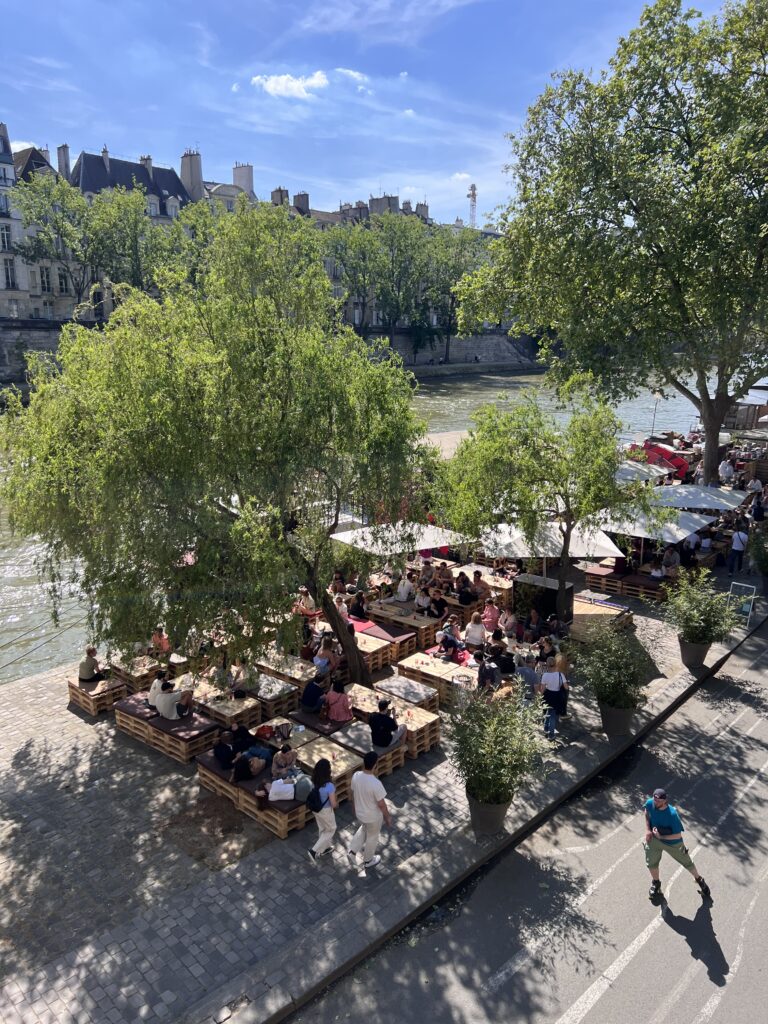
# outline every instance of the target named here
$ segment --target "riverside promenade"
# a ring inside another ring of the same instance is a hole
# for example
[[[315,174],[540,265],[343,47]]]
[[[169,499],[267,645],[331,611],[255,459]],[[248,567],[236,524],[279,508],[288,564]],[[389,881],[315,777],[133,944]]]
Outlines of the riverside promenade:
[[[393,829],[384,836],[381,865],[363,875],[351,869],[344,851],[354,829],[349,804],[342,804],[337,816],[339,830],[333,855],[314,867],[305,852],[316,836],[313,824],[281,842],[220,798],[199,788],[193,766],[185,767],[115,731],[111,715],[92,720],[67,705],[66,667],[4,685],[0,750],[0,891],[3,897],[0,936],[0,1020],[5,1024],[120,1024],[133,1021],[221,1024],[234,1014],[238,1024],[280,1020],[528,829],[629,745],[632,739],[608,741],[600,732],[596,708],[578,685],[573,692],[571,719],[562,723],[563,747],[553,753],[548,776],[530,779],[508,815],[505,834],[478,842],[470,829],[465,796],[452,771],[445,744],[383,779],[394,814]],[[654,610],[634,602],[636,635],[649,654],[649,703],[637,717],[637,732],[649,729],[697,684],[678,662],[676,641]],[[729,653],[719,648],[710,654],[710,666]]]

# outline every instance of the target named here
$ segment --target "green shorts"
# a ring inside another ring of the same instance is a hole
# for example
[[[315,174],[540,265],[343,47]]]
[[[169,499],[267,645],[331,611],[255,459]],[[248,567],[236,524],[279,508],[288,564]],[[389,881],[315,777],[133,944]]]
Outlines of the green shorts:
[[[650,842],[644,844],[646,865],[650,869],[658,868],[663,852],[667,853],[678,863],[688,870],[693,868],[694,864],[684,842],[667,845],[654,836]]]

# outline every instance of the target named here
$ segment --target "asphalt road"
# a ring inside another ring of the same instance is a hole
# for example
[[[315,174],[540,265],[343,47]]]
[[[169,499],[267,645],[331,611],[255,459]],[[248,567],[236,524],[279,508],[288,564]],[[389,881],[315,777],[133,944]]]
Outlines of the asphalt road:
[[[768,883],[768,628],[729,661],[725,672],[707,684],[639,747],[565,806],[518,847],[502,857],[462,893],[447,898],[428,918],[411,927],[292,1018],[292,1024],[385,1024],[528,1022],[535,1024],[666,1024],[730,1024],[768,1021]],[[660,869],[667,904],[661,909],[650,904],[642,846],[644,828],[641,806],[648,793],[663,784],[683,817],[687,845],[712,890],[713,904],[703,902],[690,875],[665,856]]]

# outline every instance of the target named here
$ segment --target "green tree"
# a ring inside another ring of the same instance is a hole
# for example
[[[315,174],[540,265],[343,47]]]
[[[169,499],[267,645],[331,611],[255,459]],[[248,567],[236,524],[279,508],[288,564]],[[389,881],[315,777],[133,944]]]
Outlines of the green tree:
[[[425,288],[424,280],[427,262],[427,228],[418,217],[387,212],[371,218],[372,231],[377,239],[380,255],[377,265],[376,302],[383,323],[389,334],[390,344],[393,344],[397,325],[418,313],[422,306]]]
[[[571,538],[576,525],[587,531],[599,528],[604,509],[619,517],[641,511],[653,516],[650,491],[643,483],[619,486],[614,476],[623,459],[620,444],[621,424],[609,406],[590,397],[584,390],[574,391],[570,421],[563,427],[539,405],[534,391],[525,392],[522,402],[508,410],[494,404],[482,407],[475,416],[475,425],[448,464],[443,483],[442,505],[447,519],[456,530],[475,537],[500,522],[519,526],[530,546],[534,547],[545,523],[556,522],[563,540],[558,566],[558,614],[564,618]]]
[[[331,538],[346,502],[354,497],[365,510],[395,519],[419,465],[421,427],[410,408],[411,380],[397,359],[371,360],[369,346],[338,321],[315,227],[281,208],[240,204],[233,215],[199,219],[194,259],[187,265],[188,251],[161,280],[156,300],[131,288],[101,331],[68,324],[63,333],[57,361],[38,360],[32,363],[30,403],[26,409],[14,395],[3,423],[8,475],[4,492],[16,529],[39,535],[48,547],[48,578],[57,590],[63,560],[72,560],[74,579],[90,600],[93,636],[123,649],[145,634],[154,621],[166,621],[174,639],[189,647],[215,623],[233,637],[233,644],[255,652],[277,637],[288,641],[296,627],[290,609],[297,586],[306,583],[341,638],[354,676],[365,678],[364,666],[326,591],[335,558]]]
[[[607,70],[596,78],[575,70],[559,76],[531,107],[525,127],[513,141],[515,195],[503,219],[504,237],[493,245],[493,266],[467,278],[462,287],[466,318],[513,316],[515,333],[544,333],[546,354],[559,374],[583,367],[593,372],[606,395],[623,396],[648,383],[678,390],[699,410],[706,433],[705,480],[716,480],[718,434],[728,411],[768,369],[768,150],[765,143],[765,111],[768,104],[768,2],[760,0],[727,3],[719,17],[708,19],[682,10],[680,0],[659,0],[644,10],[639,27],[621,40]]]
[[[89,228],[92,242],[91,249],[92,258],[101,273],[114,284],[125,284],[146,291],[153,285],[155,270],[161,263],[167,239],[167,231],[152,222],[146,212],[146,194],[142,187],[135,185],[131,190],[121,186],[98,193],[95,197],[89,212]]]
[[[483,236],[477,231],[470,228],[456,229],[450,226],[438,226],[430,232],[427,248],[427,298],[432,311],[436,315],[438,327],[444,341],[443,359],[446,364],[450,362],[450,342],[458,331],[459,299],[456,288],[462,278],[478,269],[484,258],[486,247]]]
[[[377,283],[380,279],[382,267],[382,252],[378,237],[367,225],[356,223],[335,226],[326,236],[327,253],[338,269],[348,297],[360,309],[360,323],[355,325],[356,332],[366,340],[370,335],[372,307]]]
[[[26,263],[35,264],[41,261],[53,261],[58,263],[66,274],[70,291],[78,304],[83,301],[96,277],[90,222],[90,210],[84,195],[60,176],[49,173],[35,173],[28,181],[20,180],[13,189],[13,202],[21,214],[23,226],[31,231],[16,246],[16,250]]]

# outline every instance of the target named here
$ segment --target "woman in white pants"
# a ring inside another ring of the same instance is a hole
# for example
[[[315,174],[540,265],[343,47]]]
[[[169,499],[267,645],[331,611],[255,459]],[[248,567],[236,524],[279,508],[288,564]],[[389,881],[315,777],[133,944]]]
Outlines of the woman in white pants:
[[[329,759],[323,758],[318,760],[314,768],[312,778],[313,786],[318,790],[322,804],[321,809],[313,814],[318,827],[319,836],[313,847],[308,850],[309,859],[315,864],[317,858],[330,852],[336,829],[335,810],[338,805],[335,786],[331,780],[331,765]]]

